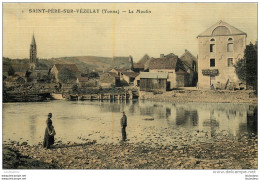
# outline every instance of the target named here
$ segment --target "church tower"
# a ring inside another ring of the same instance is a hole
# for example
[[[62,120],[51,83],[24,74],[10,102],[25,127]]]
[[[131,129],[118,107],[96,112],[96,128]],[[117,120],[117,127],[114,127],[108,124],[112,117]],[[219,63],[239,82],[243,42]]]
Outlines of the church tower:
[[[32,63],[36,65],[38,64],[37,61],[37,48],[34,36],[33,34],[32,40],[30,46],[30,63]]]

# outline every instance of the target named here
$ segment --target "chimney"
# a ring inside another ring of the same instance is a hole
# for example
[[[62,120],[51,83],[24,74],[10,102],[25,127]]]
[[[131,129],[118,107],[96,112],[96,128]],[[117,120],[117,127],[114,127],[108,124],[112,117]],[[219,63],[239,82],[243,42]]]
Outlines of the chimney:
[[[160,54],[160,58],[164,58],[164,54]]]
[[[187,49],[185,49],[185,52],[187,52]]]

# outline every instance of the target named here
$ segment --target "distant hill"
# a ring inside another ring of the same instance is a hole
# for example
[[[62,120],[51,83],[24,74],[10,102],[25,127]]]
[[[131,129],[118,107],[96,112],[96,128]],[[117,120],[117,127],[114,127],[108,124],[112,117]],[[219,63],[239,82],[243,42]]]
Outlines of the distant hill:
[[[128,69],[131,67],[131,63],[129,61],[129,57],[116,57],[112,58],[108,57],[88,56],[78,56],[74,57],[67,57],[55,58],[49,59],[53,62],[58,63],[75,63],[81,71],[85,71],[87,67],[90,71],[94,70],[99,71],[105,71],[110,69],[114,67],[119,68],[124,68]]]
[[[61,63],[69,64],[72,63],[76,64],[82,73],[86,73],[94,70],[97,71],[105,71],[109,70],[113,68],[123,68],[127,69],[131,68],[131,64],[129,61],[129,57],[113,57],[115,58],[109,57],[88,56],[76,56],[74,57],[65,57],[46,59],[39,59],[38,61],[40,66],[43,67],[47,67],[51,68],[54,64]],[[15,71],[26,71],[28,68],[29,60],[27,59],[11,59],[3,57],[3,71],[7,71],[9,66],[12,65],[13,68],[14,66]]]

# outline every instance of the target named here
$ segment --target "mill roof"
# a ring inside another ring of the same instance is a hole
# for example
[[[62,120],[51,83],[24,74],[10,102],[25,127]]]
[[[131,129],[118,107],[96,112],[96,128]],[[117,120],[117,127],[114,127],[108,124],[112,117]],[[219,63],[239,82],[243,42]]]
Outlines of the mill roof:
[[[197,36],[199,37],[206,37],[217,36],[234,35],[247,35],[246,33],[225,22],[220,20],[220,21],[210,27],[205,31],[202,33]]]

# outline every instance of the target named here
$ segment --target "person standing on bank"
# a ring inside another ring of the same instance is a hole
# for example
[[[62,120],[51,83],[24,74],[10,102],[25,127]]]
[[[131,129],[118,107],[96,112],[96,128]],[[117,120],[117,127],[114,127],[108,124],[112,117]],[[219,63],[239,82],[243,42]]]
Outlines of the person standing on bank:
[[[122,112],[122,116],[123,115],[121,119],[121,123],[122,135],[122,140],[125,141],[126,141],[126,134],[127,120],[127,115],[126,117],[125,112]]]
[[[43,147],[49,149],[47,148],[51,148],[49,147],[54,144],[54,137],[56,134],[54,127],[52,124],[52,119],[51,121],[52,113],[49,113],[48,116],[48,118],[46,122],[47,126],[45,130],[44,138]]]

